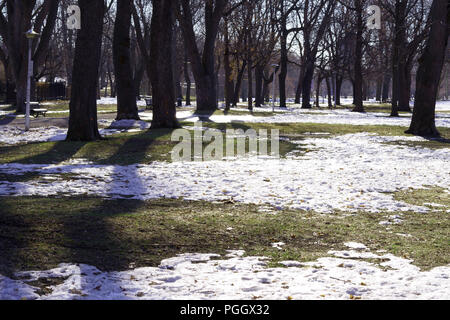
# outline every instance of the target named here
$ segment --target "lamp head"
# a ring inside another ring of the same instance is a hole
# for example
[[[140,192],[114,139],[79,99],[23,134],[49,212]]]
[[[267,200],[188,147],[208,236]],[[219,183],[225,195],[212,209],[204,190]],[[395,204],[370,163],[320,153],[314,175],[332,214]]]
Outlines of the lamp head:
[[[30,30],[25,33],[25,34],[28,39],[32,39],[36,38],[40,36],[40,34],[36,32],[32,29],[30,29]]]

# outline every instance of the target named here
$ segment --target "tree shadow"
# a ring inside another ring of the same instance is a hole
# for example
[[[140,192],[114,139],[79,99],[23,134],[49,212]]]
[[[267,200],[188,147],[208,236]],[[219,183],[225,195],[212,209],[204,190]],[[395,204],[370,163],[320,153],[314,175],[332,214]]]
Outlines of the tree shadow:
[[[147,155],[146,149],[159,138],[172,130],[151,130],[151,134],[145,132],[129,139],[112,155],[104,161],[108,163],[115,162],[127,152],[134,150],[131,162],[126,166],[114,165],[110,178],[111,182],[107,183],[105,192],[108,198],[99,198],[81,197],[74,200],[70,197],[64,200],[73,202],[73,207],[78,208],[68,215],[57,208],[44,209],[45,214],[55,213],[55,220],[62,224],[62,234],[47,234],[43,232],[42,237],[48,238],[48,242],[55,242],[62,241],[63,254],[64,258],[61,262],[86,264],[95,266],[102,270],[112,268],[116,270],[124,270],[132,268],[133,261],[127,255],[127,245],[114,235],[121,230],[110,226],[108,220],[113,217],[132,214],[140,208],[144,202],[140,200],[147,191],[147,186],[142,183],[139,173],[139,163],[144,162]],[[28,268],[26,261],[33,259],[27,257],[27,253],[33,246],[33,241],[19,235],[9,237],[1,232],[0,237],[0,274],[11,275],[20,270]],[[33,232],[36,227],[33,223],[26,222],[21,215],[14,214],[15,208],[3,204],[4,211],[0,216],[0,230],[20,228],[22,234]],[[57,161],[68,160],[81,148],[87,143],[80,142],[76,143],[61,141],[44,153],[24,158],[21,162],[26,163],[38,163],[44,161],[62,146],[70,146],[70,152],[66,150],[57,156]],[[42,210],[39,206],[39,197],[31,197],[30,210]],[[96,201],[94,209],[82,206],[85,201]],[[44,254],[51,255],[54,248],[50,247],[39,248]],[[39,176],[41,172],[33,172],[26,176],[26,180]],[[21,198],[9,197],[7,202],[10,203]],[[110,200],[118,197],[119,193],[121,199]],[[140,144],[135,144],[138,139]]]

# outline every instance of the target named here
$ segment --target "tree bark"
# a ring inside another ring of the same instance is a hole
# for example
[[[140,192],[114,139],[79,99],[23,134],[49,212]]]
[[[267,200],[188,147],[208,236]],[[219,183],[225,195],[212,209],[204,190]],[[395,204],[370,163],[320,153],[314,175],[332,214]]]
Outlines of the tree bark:
[[[282,30],[280,37],[280,63],[279,82],[280,108],[286,108],[286,85],[287,69],[288,57],[287,42],[287,38],[288,34],[286,30]],[[283,22],[283,28],[286,28],[286,21]]]
[[[391,83],[391,74],[388,72],[386,72],[383,79],[382,96],[382,102],[387,102],[389,98],[389,94]]]
[[[305,73],[302,86],[302,107],[300,108],[306,109],[310,109],[311,107],[311,102],[310,104],[311,96],[311,91],[312,83],[314,75],[314,62],[306,60],[306,64],[305,69]]]
[[[328,107],[331,108],[333,107],[332,100],[331,85],[330,81],[330,77],[326,77],[327,94],[328,96]]]
[[[184,76],[186,84],[185,103],[186,106],[190,106],[191,104],[191,81],[189,73],[189,67],[187,51],[185,49],[184,64]]]
[[[136,102],[136,90],[132,75],[131,58],[131,40],[130,36],[131,16],[133,1],[131,0],[117,0],[117,6],[116,17],[114,26],[113,45],[113,55],[114,67],[117,90],[117,113],[116,120],[129,119],[140,120]]]
[[[412,119],[410,127],[406,132],[415,135],[436,137],[440,135],[435,125],[435,109],[436,99],[439,87],[439,83],[444,63],[445,54],[450,33],[450,5],[447,0],[433,0],[433,2],[430,14],[432,24],[426,46],[423,54],[419,60],[419,67],[417,72],[415,100]]]
[[[364,112],[363,101],[363,77],[362,73],[363,37],[364,24],[363,15],[363,5],[362,0],[355,0],[355,4],[357,17],[357,25],[355,53],[354,78],[354,102],[355,106],[352,112]]]
[[[251,58],[249,58],[249,62],[247,66],[248,84],[248,109],[251,111],[253,111],[253,85],[252,66]]]
[[[305,69],[303,63],[300,68],[298,82],[296,90],[295,101],[296,104],[300,104],[301,100],[302,91],[303,87],[303,82],[305,74]]]
[[[81,12],[81,25],[76,42],[75,56],[73,66],[73,79],[70,104],[69,127],[67,135],[67,140],[72,141],[93,141],[101,138],[98,130],[97,119],[97,106],[96,101],[99,69],[102,40],[103,18],[105,9],[104,0],[79,0],[78,2]]]
[[[217,92],[215,70],[215,44],[219,28],[219,23],[222,18],[224,9],[229,0],[205,1],[205,35],[202,53],[198,50],[191,10],[191,5],[189,0],[178,0],[176,6],[178,17],[190,58],[192,69],[196,84],[197,106],[197,112],[200,113],[210,114],[217,109]]]
[[[264,67],[259,64],[255,66],[255,107],[261,107],[264,102],[263,89],[263,77]]]
[[[152,87],[153,109],[153,116],[151,128],[176,128],[180,127],[176,117],[175,96],[175,92],[173,76],[173,57],[172,53],[174,49],[172,40],[174,24],[173,9],[173,2],[170,0],[153,1],[153,9],[151,25],[150,44],[150,71]]]
[[[341,89],[342,87],[343,77],[338,75],[336,77],[336,105],[341,105],[341,99],[340,101],[341,95]]]

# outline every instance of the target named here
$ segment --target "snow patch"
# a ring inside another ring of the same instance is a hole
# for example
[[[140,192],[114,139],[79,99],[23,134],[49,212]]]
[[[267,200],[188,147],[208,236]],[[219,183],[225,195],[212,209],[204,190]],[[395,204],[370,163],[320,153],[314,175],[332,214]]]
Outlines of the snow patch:
[[[311,151],[303,156],[290,155],[285,159],[249,157],[206,162],[156,162],[126,166],[85,164],[81,163],[48,165],[11,163],[0,165],[0,173],[23,175],[28,172],[38,172],[38,179],[19,182],[0,181],[0,195],[22,196],[27,195],[73,195],[88,194],[111,198],[130,198],[143,200],[161,198],[183,198],[187,200],[219,201],[223,200],[257,204],[263,206],[262,213],[276,209],[288,208],[326,213],[332,213],[337,210],[351,212],[360,210],[372,212],[395,212],[397,216],[390,217],[391,222],[401,223],[401,212],[407,211],[426,212],[430,209],[425,206],[418,206],[395,200],[391,193],[411,188],[417,189],[435,185],[449,191],[450,181],[450,160],[448,149],[437,150],[385,144],[386,141],[409,141],[420,138],[412,137],[385,137],[364,133],[359,133],[327,138],[310,138],[302,141]],[[59,178],[50,183],[39,177],[51,175],[57,176],[62,173],[70,173],[75,176],[70,180]]]
[[[0,299],[187,299],[243,299],[248,300],[258,297],[262,299],[350,299],[356,297],[363,299],[450,299],[450,266],[437,267],[429,271],[421,271],[408,260],[388,254],[381,255],[365,252],[351,250],[346,252],[330,252],[331,256],[322,258],[312,262],[300,263],[296,261],[285,261],[281,262],[286,268],[267,268],[266,257],[244,257],[240,254],[228,256],[225,260],[210,259],[220,257],[215,254],[183,254],[162,261],[160,267],[147,267],[118,272],[103,272],[92,266],[81,264],[62,264],[52,270],[19,272],[15,275],[19,280],[13,280],[0,274]],[[38,295],[37,288],[27,283],[43,278],[61,278],[61,284],[53,285],[48,288],[52,292],[45,295]],[[369,263],[363,259],[378,259],[380,266],[388,268],[384,270],[373,263]]]

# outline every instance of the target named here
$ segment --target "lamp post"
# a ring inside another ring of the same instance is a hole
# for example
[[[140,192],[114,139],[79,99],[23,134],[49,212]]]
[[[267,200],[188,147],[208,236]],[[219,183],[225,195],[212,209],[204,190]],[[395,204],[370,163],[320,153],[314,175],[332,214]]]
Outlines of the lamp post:
[[[272,112],[274,112],[275,106],[275,101],[276,83],[276,74],[277,68],[280,66],[277,64],[272,64],[273,69],[274,67],[273,82],[273,89],[272,106]]]
[[[32,48],[34,38],[39,38],[40,34],[35,32],[31,29],[25,34],[28,41],[28,64],[27,85],[26,106],[25,127],[25,131],[28,131],[30,127],[30,104],[31,84],[31,78],[33,74]]]

